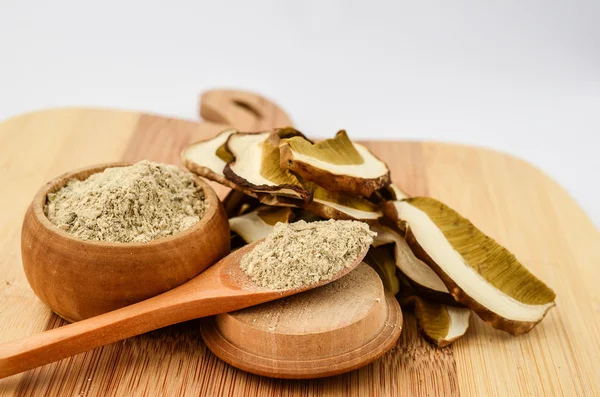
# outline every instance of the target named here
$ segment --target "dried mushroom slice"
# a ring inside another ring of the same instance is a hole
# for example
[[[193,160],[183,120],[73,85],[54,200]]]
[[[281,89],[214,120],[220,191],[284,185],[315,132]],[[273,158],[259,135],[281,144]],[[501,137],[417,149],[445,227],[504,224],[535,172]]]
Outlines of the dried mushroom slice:
[[[419,328],[426,339],[440,348],[447,346],[465,334],[469,325],[470,313],[470,309],[439,304],[430,302],[417,296],[413,295],[401,299],[401,303],[403,307],[411,307],[418,321]]]
[[[231,135],[226,143],[227,150],[234,156],[234,160],[226,165],[224,169],[225,177],[239,187],[258,193],[265,193],[296,198],[309,203],[312,198],[312,192],[304,188],[296,176],[288,170],[279,168],[280,160],[278,146],[280,138],[276,132],[262,132],[260,133],[240,133]]]
[[[375,192],[369,199],[373,202],[382,204],[388,201],[400,200],[404,200],[410,196],[406,193],[395,184],[391,182],[391,184]]]
[[[239,216],[254,210],[261,204],[258,198],[250,196],[240,191],[236,190],[231,190],[225,197],[222,202],[228,217],[229,218]]]
[[[196,174],[231,188],[237,188],[232,182],[226,179],[223,173],[223,169],[229,160],[224,151],[221,149],[229,137],[238,132],[233,129],[229,129],[223,131],[214,137],[210,139],[197,142],[190,145],[182,151],[181,156],[184,166]]]
[[[295,214],[291,208],[287,207],[280,207],[262,206],[256,210],[257,215],[261,218],[263,222],[269,225],[274,226],[278,223],[290,223],[295,220]]]
[[[266,237],[271,234],[276,223],[280,222],[285,223],[289,223],[295,218],[291,208],[281,207],[276,207],[262,206],[253,211],[240,216],[234,217],[229,219],[230,230],[239,236],[248,244]]]
[[[215,154],[226,164],[234,160],[234,159],[233,155],[229,152],[226,145],[226,141],[216,150]]]
[[[263,204],[274,206],[283,206],[295,208],[300,208],[316,217],[320,219],[355,220],[363,221],[371,224],[378,221],[383,215],[382,211],[376,205],[361,197],[353,196],[338,192],[329,192],[323,188],[315,184],[301,180],[304,187],[313,193],[313,200],[309,203],[288,197],[268,194],[258,194],[258,200]]]
[[[479,230],[467,220],[450,208],[435,199],[423,197],[416,197],[392,203],[399,219],[406,225],[406,241],[415,255],[431,267],[442,279],[456,300],[470,308],[484,320],[494,327],[515,335],[527,332],[537,324],[555,304],[555,293],[525,268],[510,252]]]
[[[254,195],[248,195],[247,192],[240,190],[232,189],[223,200],[223,205],[229,218],[245,214],[256,209],[260,204],[271,206],[297,208],[302,204],[299,201],[280,196],[265,194],[255,194],[252,192],[248,192]]]
[[[295,137],[301,137],[308,141],[308,142],[312,143],[313,142],[304,135],[304,134],[292,127],[288,126],[289,127],[277,128],[274,130],[281,139],[283,139]]]
[[[393,183],[386,187],[393,201],[394,200],[403,200],[409,198],[410,196],[396,185],[397,184],[393,184]]]
[[[373,268],[378,274],[382,280],[384,287],[395,295],[400,291],[398,276],[396,276],[396,269],[394,253],[394,248],[392,244],[387,244],[377,247],[371,247],[363,260],[365,262]]]
[[[258,198],[261,204],[272,206],[281,207],[300,208],[304,203],[302,200],[294,199],[286,196],[282,196],[273,194],[259,194]]]
[[[379,224],[371,226],[371,230],[378,234],[374,239],[373,245],[378,246],[390,243],[395,244],[395,262],[396,266],[412,287],[421,294],[436,302],[457,305],[457,304],[446,286],[438,275],[426,264],[414,255],[404,239],[399,233],[392,229]]]
[[[302,209],[296,209],[295,211],[294,209],[295,217],[295,221],[303,220],[308,223],[313,222],[319,221],[326,220],[326,219],[318,215],[306,210]]]
[[[320,216],[327,219],[346,220],[358,220],[370,223],[375,222],[384,215],[376,205],[361,197],[351,195],[339,192],[331,192],[315,184],[308,182],[304,182],[305,186],[313,191],[313,199],[311,203],[303,205],[303,208]]]
[[[374,192],[390,183],[390,173],[387,165],[373,155],[367,148],[362,145],[351,142],[344,130],[338,132],[334,138],[313,144],[304,138],[299,136],[281,140],[279,147],[281,156],[281,168],[287,168],[300,175],[305,179],[325,187],[330,191],[337,191],[367,197],[371,196]]]

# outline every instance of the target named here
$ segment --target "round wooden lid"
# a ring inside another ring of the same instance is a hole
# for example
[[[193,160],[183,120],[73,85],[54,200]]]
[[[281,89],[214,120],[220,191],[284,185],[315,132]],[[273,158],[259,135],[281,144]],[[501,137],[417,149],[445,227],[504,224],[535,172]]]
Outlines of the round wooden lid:
[[[329,376],[349,371],[370,363],[392,347],[400,335],[402,320],[401,310],[395,298],[385,291],[377,273],[367,265],[363,263],[343,278],[321,287],[293,296],[231,313],[221,314],[203,323],[202,335],[208,347],[219,357],[235,367],[260,375],[284,378],[308,378]]]

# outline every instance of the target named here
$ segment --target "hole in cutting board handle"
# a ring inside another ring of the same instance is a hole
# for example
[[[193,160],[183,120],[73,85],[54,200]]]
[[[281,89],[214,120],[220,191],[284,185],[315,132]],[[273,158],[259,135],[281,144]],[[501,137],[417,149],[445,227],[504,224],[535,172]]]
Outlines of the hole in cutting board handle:
[[[236,99],[235,98],[232,102],[237,106],[251,113],[258,119],[262,119],[264,117],[263,116],[260,111],[248,103],[244,101]]]

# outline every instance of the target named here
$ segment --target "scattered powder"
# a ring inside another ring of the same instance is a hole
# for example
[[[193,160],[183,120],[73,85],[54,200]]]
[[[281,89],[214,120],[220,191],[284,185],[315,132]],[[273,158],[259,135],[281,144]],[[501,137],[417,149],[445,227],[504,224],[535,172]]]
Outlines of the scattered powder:
[[[45,212],[51,222],[75,237],[84,240],[94,240],[116,242],[145,242],[172,235],[188,228],[198,222],[205,212],[205,204],[202,190],[196,186],[192,175],[173,166],[146,161],[142,161],[130,166],[109,168],[82,181],[73,179],[57,192],[48,194]]]
[[[368,248],[376,234],[371,232],[367,224],[356,221],[339,221],[329,220],[309,223],[302,221],[290,224],[278,223],[269,237],[242,258],[240,265],[246,274],[259,286],[271,289],[285,289],[294,288],[330,279],[345,267],[351,265],[361,252]]]

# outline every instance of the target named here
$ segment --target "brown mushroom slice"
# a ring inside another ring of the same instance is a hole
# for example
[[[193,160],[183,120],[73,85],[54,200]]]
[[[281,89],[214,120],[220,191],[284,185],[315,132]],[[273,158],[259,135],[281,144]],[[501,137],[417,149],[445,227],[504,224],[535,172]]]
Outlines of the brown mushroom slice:
[[[418,321],[419,328],[424,337],[432,343],[441,348],[446,346],[453,342],[465,334],[468,328],[471,310],[467,308],[457,307],[441,304],[429,302],[421,297],[413,295],[401,299],[402,307],[410,306]]]
[[[216,151],[215,153],[219,158],[225,162],[225,164],[226,164],[234,160],[234,158],[232,154],[228,151],[226,144],[226,142],[224,142]]]
[[[223,158],[224,154],[218,152],[230,136],[238,132],[234,129],[227,129],[210,139],[193,143],[184,149],[181,154],[182,161],[186,168],[196,174],[231,188],[237,187],[233,183],[224,177],[223,170],[227,162],[227,158]]]
[[[227,149],[234,156],[234,160],[226,165],[223,173],[227,179],[243,189],[247,189],[256,193],[266,193],[274,195],[280,195],[300,199],[308,203],[312,198],[312,192],[304,188],[296,176],[288,170],[279,168],[280,161],[278,146],[280,138],[276,132],[262,132],[258,133],[240,133],[231,135],[227,141]]]
[[[254,210],[261,204],[258,198],[248,195],[243,192],[238,190],[232,189],[225,197],[222,201],[223,205],[228,216],[228,218],[239,216]]]
[[[431,267],[442,279],[455,299],[471,309],[485,321],[494,327],[508,332],[514,335],[528,332],[538,323],[555,304],[555,293],[525,268],[510,252],[479,230],[469,221],[444,204],[434,199],[425,197],[417,197],[391,203],[399,218],[405,224],[406,240],[415,256]]]
[[[318,215],[306,210],[302,209],[295,209],[294,211],[295,217],[295,221],[303,220],[308,223],[313,222],[319,221],[326,220],[326,219]]]
[[[287,168],[302,176],[306,180],[314,182],[330,191],[337,191],[366,197],[370,197],[374,192],[390,183],[390,172],[386,164],[373,155],[365,146],[351,142],[344,130],[338,132],[334,138],[314,144],[299,136],[281,140],[279,147],[281,156],[281,168]]]
[[[340,192],[331,192],[322,187],[310,182],[304,181],[304,186],[313,191],[313,201],[304,205],[301,207],[326,219],[349,220],[358,220],[370,223],[374,223],[383,216],[382,211],[374,204],[363,198],[358,196],[354,196]]]
[[[287,126],[289,127],[277,128],[274,130],[281,139],[286,138],[294,137],[295,136],[299,136],[303,137],[308,140],[301,132],[292,127]],[[226,142],[222,142],[224,143],[218,148],[216,152],[217,156],[227,163],[234,160],[234,156],[231,154],[227,148]]]
[[[231,190],[223,200],[224,207],[229,218],[242,215],[255,209],[261,204],[270,206],[283,207],[298,208],[301,203],[300,201],[280,196],[265,194],[257,194],[245,190],[237,190],[242,188],[236,187],[236,189]]]
[[[268,194],[259,194],[258,199],[263,204],[274,206],[285,206],[293,208],[299,208],[316,216],[322,219],[351,220],[359,220],[371,224],[376,222],[383,217],[382,211],[376,205],[361,197],[353,196],[338,192],[329,192],[321,187],[310,182],[302,181],[305,188],[313,191],[313,198],[312,202],[308,203],[288,197]]]
[[[387,244],[377,247],[371,247],[368,252],[363,261],[372,267],[378,274],[382,280],[384,287],[395,295],[400,291],[398,276],[396,276],[396,269],[394,253],[394,248],[392,244]]]
[[[421,294],[436,302],[456,305],[457,304],[442,280],[430,267],[414,255],[403,237],[396,231],[388,227],[378,224],[371,226],[371,230],[378,234],[374,239],[373,246],[378,246],[391,243],[395,244],[395,262],[396,266],[412,287]]]
[[[396,184],[392,183],[390,185],[386,187],[392,198],[392,200],[403,200],[410,197],[408,194],[401,189],[396,185]]]
[[[289,126],[281,128],[277,128],[274,130],[280,138],[281,139],[283,139],[295,137],[301,137],[308,141],[308,142],[313,143],[310,139],[309,139],[301,132],[290,126]]]
[[[290,207],[276,207],[262,206],[253,211],[240,216],[234,217],[229,219],[230,230],[238,235],[248,244],[266,237],[272,233],[274,227],[278,222],[287,223],[292,222],[294,215]]]
[[[411,197],[401,189],[395,184],[391,182],[391,184],[383,188],[376,191],[369,199],[371,201],[380,204],[382,204],[388,201],[401,200]]]
[[[233,129],[229,129],[223,131],[211,139],[200,141],[192,144],[182,151],[181,159],[184,165],[187,169],[196,174],[240,192],[242,194],[259,199],[263,203],[269,205],[286,205],[274,197],[260,194],[236,184],[226,178],[222,172],[227,162],[233,160],[233,156],[227,150],[225,146],[227,140],[231,135],[239,133]]]

